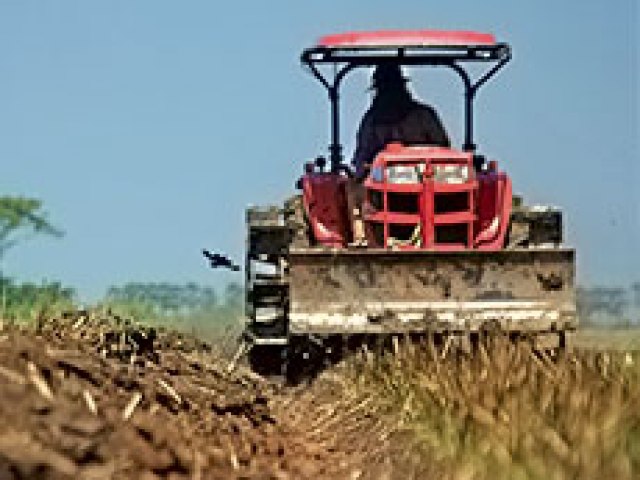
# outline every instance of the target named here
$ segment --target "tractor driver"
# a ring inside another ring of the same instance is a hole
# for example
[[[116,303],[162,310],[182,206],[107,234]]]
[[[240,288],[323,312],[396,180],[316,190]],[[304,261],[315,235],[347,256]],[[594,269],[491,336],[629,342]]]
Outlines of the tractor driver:
[[[424,145],[450,146],[449,138],[435,110],[430,106],[421,103],[412,98],[406,84],[408,80],[403,76],[400,66],[396,64],[381,64],[376,67],[372,77],[372,90],[377,91],[371,106],[364,116],[358,129],[356,149],[352,163],[354,165],[356,178],[361,181],[368,173],[369,167],[377,154],[389,143],[398,142],[407,145],[417,144]]]

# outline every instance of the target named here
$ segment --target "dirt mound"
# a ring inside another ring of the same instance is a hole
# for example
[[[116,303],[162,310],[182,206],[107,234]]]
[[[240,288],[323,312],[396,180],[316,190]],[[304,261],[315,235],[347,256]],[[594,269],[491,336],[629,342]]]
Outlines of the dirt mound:
[[[352,460],[332,450],[331,446],[312,439],[282,414],[282,407],[274,408],[274,401],[283,401],[273,386],[246,370],[227,371],[228,364],[207,345],[194,338],[167,331],[140,327],[113,316],[82,312],[63,319],[44,321],[34,329],[5,326],[0,332],[0,479],[41,478],[278,478],[350,478]]]

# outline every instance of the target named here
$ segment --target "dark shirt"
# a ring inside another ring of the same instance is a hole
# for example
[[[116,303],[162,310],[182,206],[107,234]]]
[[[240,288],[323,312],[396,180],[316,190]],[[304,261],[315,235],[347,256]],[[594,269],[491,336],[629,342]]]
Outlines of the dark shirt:
[[[437,114],[433,108],[416,101],[406,91],[399,94],[378,95],[373,101],[372,105],[363,118],[357,136],[357,145],[352,163],[355,168],[357,178],[362,179],[366,174],[366,169],[371,163],[379,152],[389,143],[398,142],[407,145],[425,145],[450,146],[450,142],[445,130]]]

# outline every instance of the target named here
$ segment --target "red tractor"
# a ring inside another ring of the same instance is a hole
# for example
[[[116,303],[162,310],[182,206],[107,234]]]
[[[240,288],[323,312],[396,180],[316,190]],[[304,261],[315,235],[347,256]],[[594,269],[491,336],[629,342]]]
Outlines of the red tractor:
[[[338,354],[351,345],[401,336],[430,334],[467,343],[489,328],[498,328],[516,337],[524,337],[545,348],[563,347],[577,324],[574,285],[574,249],[562,247],[562,219],[559,210],[547,207],[524,207],[512,193],[511,178],[494,162],[477,153],[473,135],[473,109],[476,92],[511,59],[510,47],[490,34],[452,31],[385,31],[328,35],[302,53],[301,60],[327,90],[331,109],[331,136],[329,163],[322,158],[306,164],[297,185],[302,192],[278,206],[247,209],[248,239],[246,265],[247,325],[244,335],[253,367],[261,371],[297,366],[313,358]],[[340,138],[339,93],[344,78],[353,70],[386,64],[451,68],[464,85],[464,142],[461,149],[392,143],[377,154],[363,183],[364,199],[361,219],[367,246],[354,245],[352,217],[347,196],[352,173],[343,160]],[[479,78],[473,78],[465,67],[470,64],[487,64]]]

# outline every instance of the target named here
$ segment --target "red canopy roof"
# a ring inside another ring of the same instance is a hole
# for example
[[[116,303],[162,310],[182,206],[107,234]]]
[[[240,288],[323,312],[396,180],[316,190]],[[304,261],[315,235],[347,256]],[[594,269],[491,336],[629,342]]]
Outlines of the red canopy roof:
[[[353,32],[323,36],[318,40],[318,46],[333,48],[365,48],[388,47],[412,47],[480,45],[491,46],[496,44],[495,36],[491,34],[467,31],[421,30],[410,30],[406,31],[392,30],[385,31]]]

